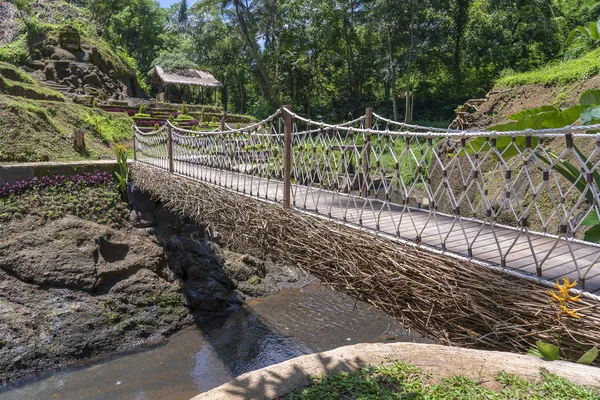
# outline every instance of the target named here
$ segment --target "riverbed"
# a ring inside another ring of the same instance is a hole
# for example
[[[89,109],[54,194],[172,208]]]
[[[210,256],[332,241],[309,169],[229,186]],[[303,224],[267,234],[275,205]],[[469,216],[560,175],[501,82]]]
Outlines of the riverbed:
[[[247,301],[245,305],[227,316],[198,321],[195,325],[174,335],[165,343],[130,354],[117,355],[49,375],[33,377],[27,382],[0,391],[0,400],[47,399],[78,400],[187,400],[199,393],[214,388],[241,374],[306,354],[334,349],[341,346],[358,343],[402,341],[428,342],[418,334],[405,332],[398,323],[382,312],[317,283],[312,283],[300,288],[287,288],[272,296]]]

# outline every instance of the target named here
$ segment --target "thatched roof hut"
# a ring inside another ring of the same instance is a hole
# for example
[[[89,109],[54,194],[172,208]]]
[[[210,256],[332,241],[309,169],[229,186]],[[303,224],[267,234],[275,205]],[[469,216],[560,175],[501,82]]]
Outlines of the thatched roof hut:
[[[213,88],[223,88],[223,86],[210,72],[193,69],[174,69],[167,72],[160,66],[155,66],[153,74],[153,81],[155,84],[172,85],[195,86],[199,86]]]

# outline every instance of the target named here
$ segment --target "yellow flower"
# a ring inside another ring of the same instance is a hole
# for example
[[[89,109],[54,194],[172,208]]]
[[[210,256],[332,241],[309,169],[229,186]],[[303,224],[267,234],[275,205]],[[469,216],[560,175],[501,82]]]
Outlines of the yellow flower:
[[[562,304],[560,306],[562,312],[574,318],[578,319],[582,318],[574,311],[569,309],[566,305]]]
[[[554,291],[548,291],[552,298],[556,300],[557,302],[562,303],[565,301],[565,298],[562,296],[557,295]]]
[[[579,319],[580,317],[576,312],[568,308],[567,302],[579,302],[581,298],[581,293],[580,295],[572,296],[569,294],[569,290],[574,288],[577,284],[578,281],[570,282],[569,278],[563,278],[563,283],[561,286],[558,281],[558,279],[554,285],[558,292],[552,291],[548,291],[551,297],[551,301],[553,299],[557,302],[560,307],[561,313],[567,314],[569,316]]]

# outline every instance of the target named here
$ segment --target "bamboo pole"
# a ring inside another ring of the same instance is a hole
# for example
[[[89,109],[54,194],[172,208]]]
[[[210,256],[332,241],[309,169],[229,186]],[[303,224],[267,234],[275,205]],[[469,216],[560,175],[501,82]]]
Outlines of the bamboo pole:
[[[367,197],[369,193],[370,175],[370,161],[371,139],[371,133],[365,133],[365,141],[363,149],[363,185],[362,196]],[[372,129],[373,108],[366,108],[365,119],[365,129]]]
[[[167,125],[167,136],[168,164],[168,168],[170,173],[174,173],[174,169],[173,148],[173,144],[172,129],[170,125]]]
[[[283,176],[284,180],[284,203],[283,205],[284,209],[289,209],[291,204],[291,179],[292,157],[292,116],[291,114],[292,108],[289,104],[282,107],[282,111],[284,115],[284,172]]]

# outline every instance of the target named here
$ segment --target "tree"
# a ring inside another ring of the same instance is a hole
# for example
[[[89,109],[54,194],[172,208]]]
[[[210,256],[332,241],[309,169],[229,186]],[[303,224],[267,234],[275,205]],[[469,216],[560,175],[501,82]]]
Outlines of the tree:
[[[164,43],[163,36],[160,35],[166,22],[166,12],[160,6],[156,0],[130,0],[124,9],[113,17],[113,21],[109,31],[110,39],[114,46],[126,49],[135,59],[139,68],[143,71],[147,71],[150,69],[152,60],[154,60],[158,51]]]
[[[187,24],[188,20],[188,11],[187,2],[186,0],[182,0],[180,4],[180,6],[178,16],[178,20],[180,27],[184,28]]]

